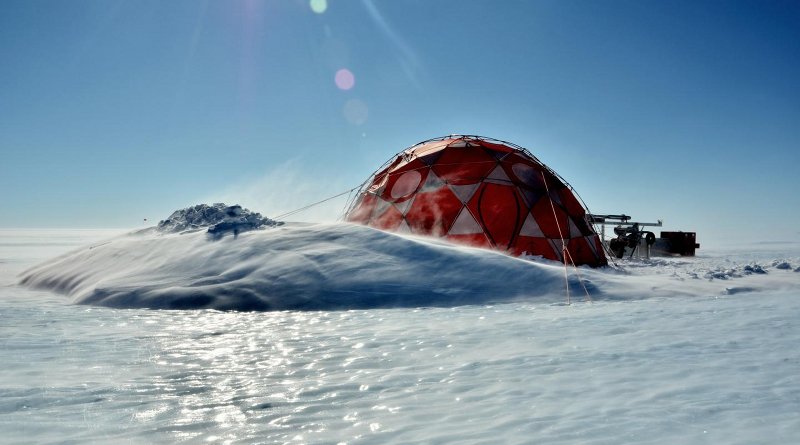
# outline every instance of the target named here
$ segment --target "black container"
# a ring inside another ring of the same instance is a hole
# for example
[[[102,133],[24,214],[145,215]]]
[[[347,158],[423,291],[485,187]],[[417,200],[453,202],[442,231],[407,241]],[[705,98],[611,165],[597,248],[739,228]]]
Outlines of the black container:
[[[668,245],[670,254],[675,254],[685,256],[695,256],[695,250],[701,246],[696,243],[696,232],[684,232],[680,231],[674,232],[662,231],[660,237],[669,241]]]

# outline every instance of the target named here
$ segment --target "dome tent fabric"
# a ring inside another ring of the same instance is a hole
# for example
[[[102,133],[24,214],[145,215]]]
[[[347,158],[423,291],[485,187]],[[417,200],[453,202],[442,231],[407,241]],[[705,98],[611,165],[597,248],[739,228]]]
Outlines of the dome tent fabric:
[[[601,266],[608,264],[599,237],[586,219],[586,212],[568,184],[557,174],[525,149],[510,143],[484,137],[453,135],[421,142],[399,153],[385,164],[363,184],[344,220],[388,231],[440,237],[456,243],[502,251],[514,256],[533,255],[577,265]]]

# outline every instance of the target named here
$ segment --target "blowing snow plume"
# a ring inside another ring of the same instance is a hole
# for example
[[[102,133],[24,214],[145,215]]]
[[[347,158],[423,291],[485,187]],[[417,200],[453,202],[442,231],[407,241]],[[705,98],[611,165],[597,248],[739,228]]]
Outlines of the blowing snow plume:
[[[21,280],[24,285],[52,290],[69,295],[76,303],[128,308],[157,308],[180,309],[208,308],[226,310],[343,309],[388,307],[448,306],[546,296],[557,300],[563,283],[562,271],[556,267],[526,262],[490,252],[453,246],[430,240],[398,236],[366,227],[348,224],[278,223],[244,211],[239,206],[201,205],[177,211],[156,227],[131,233],[67,254],[27,271]]]
[[[361,225],[342,223],[321,224],[277,222],[237,206],[198,205],[175,212],[156,227],[136,231],[67,253],[22,273],[22,284],[68,295],[74,303],[126,308],[249,310],[331,310],[400,307],[450,306],[525,301],[544,303],[565,302],[565,266],[549,260],[526,261],[493,251],[456,245],[435,238],[389,233]],[[800,275],[788,261],[738,267],[713,261],[710,266],[699,259],[666,259],[629,266],[627,274],[611,268],[593,269],[584,267],[569,276],[569,292],[578,299],[632,299],[681,295],[734,295],[774,286],[796,288]]]
[[[224,187],[215,188],[209,195],[198,197],[197,202],[240,202],[247,203],[248,207],[262,211],[269,211],[271,215],[281,215],[295,212],[299,205],[315,202],[337,190],[345,190],[351,188],[353,184],[345,183],[339,176],[331,176],[329,171],[322,169],[318,171],[300,161],[293,160],[284,162],[267,170],[263,174],[252,177],[238,177]],[[347,198],[343,197],[314,206],[303,211],[301,217],[303,222],[335,222],[343,210]]]

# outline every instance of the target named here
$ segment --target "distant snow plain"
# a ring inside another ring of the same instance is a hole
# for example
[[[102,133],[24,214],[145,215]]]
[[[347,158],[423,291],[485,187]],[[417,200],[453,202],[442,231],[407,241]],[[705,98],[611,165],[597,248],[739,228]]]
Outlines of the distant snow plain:
[[[541,261],[525,261],[482,250],[453,246],[431,239],[398,236],[351,224],[293,224],[213,239],[201,231],[167,235],[146,230],[110,237],[111,232],[71,231],[0,231],[0,395],[0,430],[11,443],[472,443],[703,444],[800,443],[800,298],[800,259],[791,245],[769,250],[699,251],[699,257],[622,261],[619,268],[569,270],[571,305],[567,305],[563,266]]]

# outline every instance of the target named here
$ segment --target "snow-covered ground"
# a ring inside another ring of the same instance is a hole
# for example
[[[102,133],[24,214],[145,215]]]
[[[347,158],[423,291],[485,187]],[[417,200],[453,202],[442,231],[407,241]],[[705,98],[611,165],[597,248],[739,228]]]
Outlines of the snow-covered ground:
[[[574,271],[570,271],[572,305],[565,305],[564,267],[521,261],[490,252],[388,234],[362,227],[339,224],[290,224],[211,239],[202,231],[163,234],[149,229],[130,234],[88,231],[0,231],[0,432],[8,443],[498,443],[661,443],[703,444],[800,443],[800,272],[797,245],[768,250],[699,251],[700,257],[621,262],[621,270],[579,270],[594,303],[588,303]],[[273,311],[151,310],[142,307],[268,309]]]
[[[547,303],[567,301],[564,265],[547,261],[531,262],[480,249],[463,247],[428,238],[400,236],[353,224],[289,224],[223,236],[202,230],[167,232],[149,228],[88,245],[24,272],[21,282],[28,286],[62,292],[78,303],[133,308],[252,310],[330,310],[399,307],[447,306],[520,301]],[[736,263],[729,259],[653,259],[644,261],[621,261],[619,269],[568,268],[567,273],[570,282],[569,299],[631,299],[661,296],[710,296],[797,287],[800,275],[794,272],[800,265],[779,257],[762,263]]]

